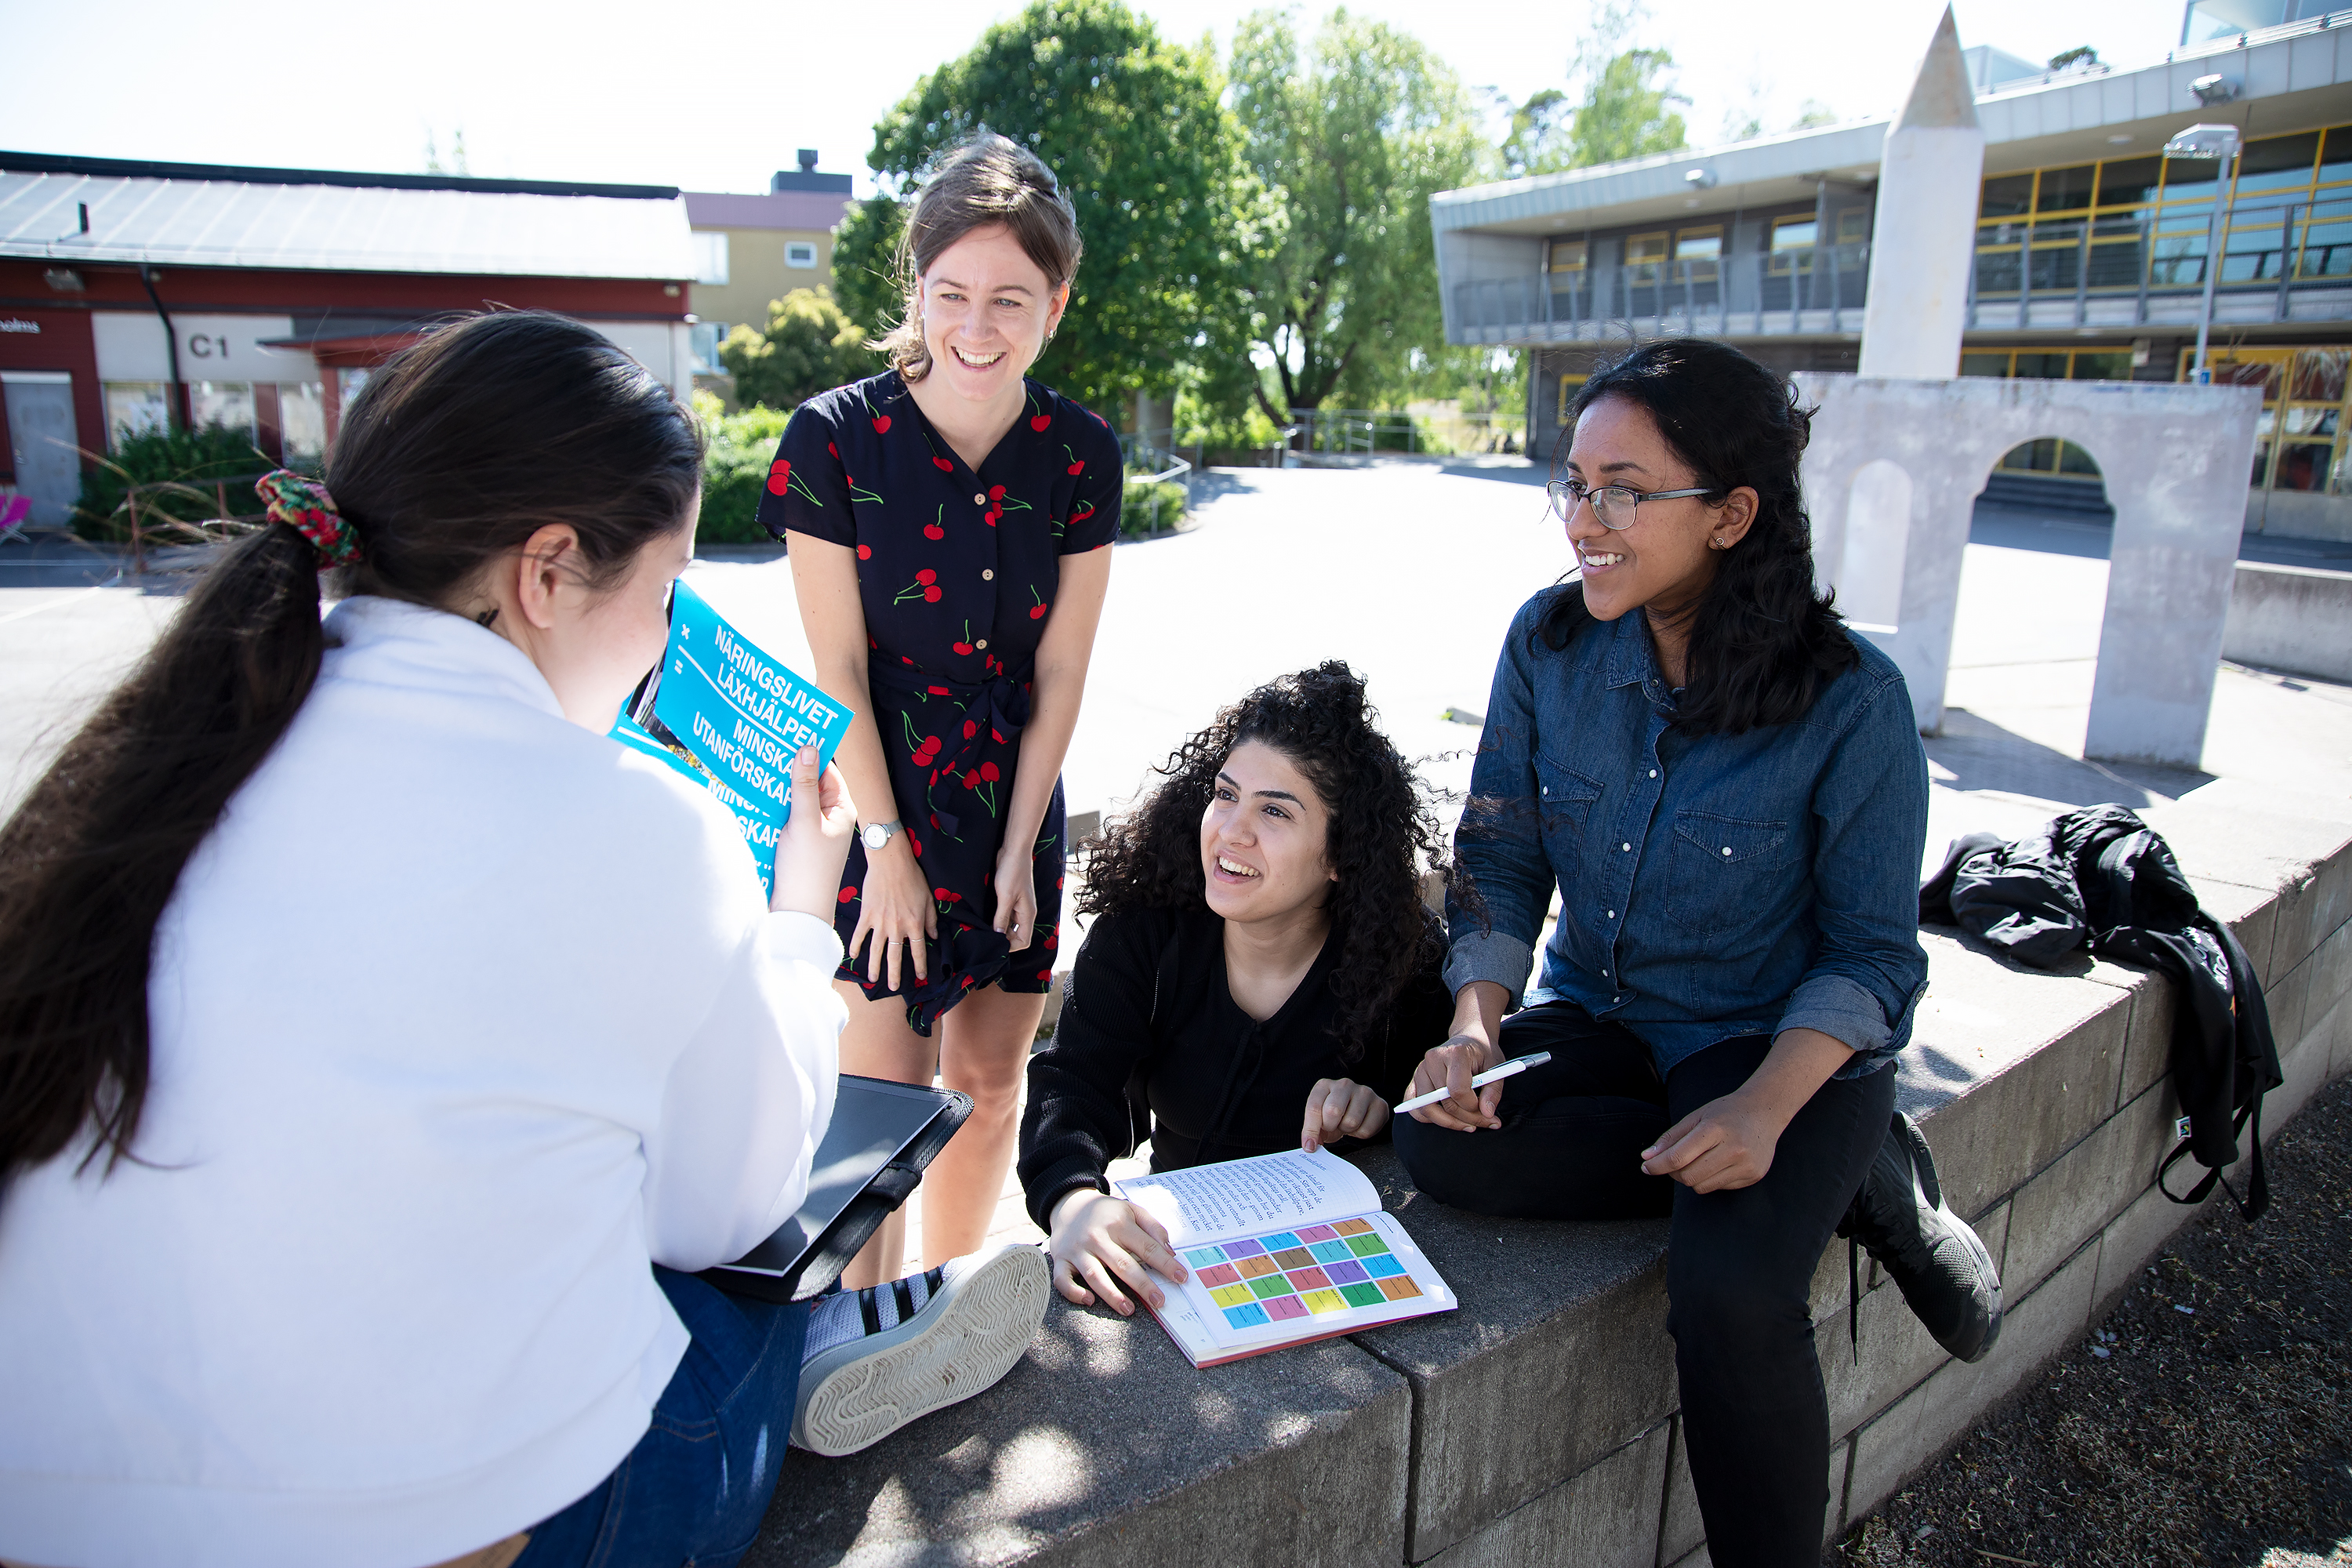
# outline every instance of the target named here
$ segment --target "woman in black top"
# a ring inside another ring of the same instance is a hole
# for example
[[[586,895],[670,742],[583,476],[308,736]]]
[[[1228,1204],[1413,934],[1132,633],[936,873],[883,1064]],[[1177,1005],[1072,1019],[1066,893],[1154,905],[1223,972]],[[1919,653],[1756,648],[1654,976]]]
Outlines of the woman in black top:
[[[1031,1061],[1019,1166],[1031,1216],[1049,1233],[1056,1287],[1073,1301],[1133,1311],[1129,1290],[1160,1302],[1150,1270],[1181,1282],[1185,1274],[1158,1221],[1108,1194],[1105,1167],[1149,1135],[1156,1171],[1302,1147],[1350,1147],[1385,1131],[1390,1106],[1429,1039],[1444,1035],[1452,1005],[1440,977],[1443,930],[1419,899],[1420,867],[1439,860],[1439,837],[1406,764],[1377,728],[1360,678],[1337,660],[1259,688],[1178,750],[1163,771],[1167,780],[1090,852],[1079,910],[1097,917],[1076,960],[1056,1035]]]

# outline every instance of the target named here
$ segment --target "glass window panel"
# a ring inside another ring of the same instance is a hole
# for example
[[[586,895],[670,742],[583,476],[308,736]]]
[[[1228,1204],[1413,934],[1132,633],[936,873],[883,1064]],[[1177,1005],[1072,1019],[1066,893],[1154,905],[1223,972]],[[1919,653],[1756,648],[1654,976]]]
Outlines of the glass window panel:
[[[2227,233],[2221,282],[2244,282],[2278,278],[2281,262],[2282,230],[2276,224],[2231,229]]]
[[[2033,175],[2029,173],[1986,179],[1982,188],[1980,216],[1990,218],[2020,216],[2028,213],[2032,204]]]
[[[2191,235],[2162,235],[2153,242],[2150,281],[2153,286],[2189,287],[2202,285],[2207,237],[2203,232]]]
[[[2252,489],[2263,489],[2268,468],[2271,447],[2268,439],[2258,441],[2254,448],[2250,468],[2249,486]]]
[[[2163,195],[2168,208],[2174,203],[2192,201],[2210,201],[2215,193],[2221,163],[2219,159],[2168,158],[2163,161],[2165,167]],[[2168,210],[2168,219],[2174,216]]]
[[[1627,270],[1634,282],[1650,283],[1657,281],[1663,273],[1661,265],[1668,257],[1669,237],[1664,232],[1630,237],[1625,243]]]
[[[1772,249],[1777,252],[1795,248],[1808,247],[1813,245],[1816,232],[1816,221],[1811,218],[1783,220],[1775,225],[1772,236]]]
[[[2290,436],[2333,437],[2338,427],[2340,408],[2311,405],[2291,406],[2285,411],[2284,430]]]
[[[2118,352],[2076,352],[2072,358],[2071,380],[2131,381],[2133,370],[2131,352],[2126,350]]]
[[[2144,264],[2146,249],[2135,225],[2118,225],[2126,231],[2121,238],[2106,237],[2108,220],[2103,220],[2091,249],[2089,283],[2092,288],[2137,288]]]
[[[2160,180],[2162,159],[2154,156],[2108,162],[2100,166],[2096,200],[2101,207],[2149,203],[2156,199]]]
[[[2054,229],[2037,225],[2034,230],[2035,243],[2031,251],[2030,287],[2035,290],[2072,290],[2076,288],[2082,261],[2079,226],[2066,226]]]
[[[2273,489],[2318,492],[2326,488],[2333,448],[2332,442],[2290,442],[2282,444],[2272,484]]]
[[[2236,180],[2239,194],[2294,190],[2311,184],[2322,133],[2311,132],[2294,135],[2256,139],[2245,145]]]
[[[1674,255],[1677,260],[1712,259],[1720,257],[1722,239],[1720,227],[1710,227],[1706,229],[1679,231],[1675,237]]]
[[[2212,381],[2218,384],[2250,385],[2261,388],[2266,402],[2275,400],[2280,366],[2269,361],[2211,355],[2208,363]],[[2187,367],[2193,363],[2193,350],[2183,350],[2184,380]]]
[[[168,428],[169,417],[165,384],[160,381],[147,382],[107,382],[103,386],[109,450],[117,450],[124,438]]]
[[[1867,244],[1871,238],[1874,213],[1872,209],[1857,208],[1838,213],[1835,221],[1836,244],[1843,246]]]
[[[786,266],[795,268],[814,268],[817,264],[817,247],[814,242],[788,242],[785,248]]]
[[[2352,365],[2352,350],[2330,348],[2301,350],[2294,357],[2289,396],[2294,400],[2341,405],[2345,395],[2347,367]]]
[[[326,441],[323,383],[308,382],[299,384],[282,384],[278,386],[281,439],[285,461],[291,466],[315,465],[323,458]]]
[[[1959,374],[1963,376],[1978,376],[2005,378],[2009,374],[2010,356],[2006,352],[1962,353]]]
[[[223,429],[244,434],[248,441],[255,438],[256,409],[251,383],[237,382],[196,382],[189,384],[190,412],[193,424],[199,427],[217,426]]]
[[[1554,272],[1580,272],[1586,269],[1588,255],[1588,242],[1580,239],[1572,241],[1557,240],[1550,243],[1549,269]]]
[[[2338,201],[2317,205],[2302,236],[2302,251],[2297,264],[2300,275],[2307,277],[2336,277],[2352,275],[2352,207]]]
[[[2040,184],[2035,207],[2037,213],[2072,211],[2090,206],[2095,165],[2085,164],[2064,168],[2040,170]]]
[[[2322,184],[2352,180],[2352,126],[2332,128],[2326,132],[2317,177]]]
[[[2016,354],[2014,374],[2017,378],[2036,379],[2066,379],[2068,373],[2068,355],[2064,353],[2041,353],[2021,352]]]
[[[1976,260],[1976,289],[1979,295],[2014,294],[2019,289],[2022,264],[2021,251],[2014,247],[2001,249],[1979,249]]]

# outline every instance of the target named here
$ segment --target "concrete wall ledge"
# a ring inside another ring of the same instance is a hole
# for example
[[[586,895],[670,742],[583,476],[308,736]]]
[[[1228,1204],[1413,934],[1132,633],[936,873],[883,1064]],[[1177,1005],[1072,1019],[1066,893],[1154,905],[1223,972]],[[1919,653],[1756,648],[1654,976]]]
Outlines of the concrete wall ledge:
[[[1554,1225],[1472,1217],[1412,1193],[1389,1150],[1359,1157],[1384,1198],[1458,1291],[1460,1310],[1196,1373],[1151,1322],[1055,1305],[1027,1360],[993,1390],[843,1461],[791,1453],[751,1564],[1184,1564],[1217,1561],[1343,1564],[1574,1563],[1598,1568],[1660,1568],[1707,1561],[1680,1437],[1671,1344],[1664,1331],[1664,1222]],[[1843,1258],[1824,1257],[1812,1292],[1834,1441],[1825,1531],[1832,1535],[1881,1502],[2105,1314],[2192,1211],[2155,1193],[2149,1181],[2178,1113],[2167,1074],[2171,988],[2148,973],[2084,957],[2058,973],[2026,970],[1956,931],[1929,930],[1930,986],[1901,1068],[1900,1104],[1923,1120],[1954,1206],[1971,1215],[2001,1264],[2011,1315],[1995,1352],[1976,1367],[1950,1363],[1874,1273],[1864,1279],[1859,1365],[1846,1343]],[[2209,911],[2231,925],[2266,984],[2287,1083],[2265,1102],[2268,1135],[2352,1061],[2352,802],[2220,781],[2145,816],[2168,838]]]
[[[2237,565],[2223,634],[2222,658],[2241,663],[2335,681],[2352,681],[2352,574],[2241,561]]]

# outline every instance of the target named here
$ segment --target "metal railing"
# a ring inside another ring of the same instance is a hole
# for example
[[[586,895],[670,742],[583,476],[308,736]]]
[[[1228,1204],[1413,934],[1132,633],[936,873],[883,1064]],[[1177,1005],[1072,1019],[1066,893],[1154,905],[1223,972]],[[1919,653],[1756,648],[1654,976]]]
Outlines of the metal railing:
[[[1604,338],[1630,323],[1647,332],[1720,336],[1857,331],[1866,289],[1869,246],[1856,243],[1723,258],[1640,261],[1565,272],[1458,283],[1453,288],[1454,333],[1458,342],[1498,343]]]
[[[1643,335],[1767,336],[1858,331],[1867,296],[1869,245],[1861,243],[1723,258],[1621,264],[1578,273],[1537,274],[1455,284],[1452,295],[1454,341],[1496,343],[1597,341],[1621,334],[1628,325]],[[2201,310],[2209,209],[2191,207],[2156,217],[2083,217],[1983,226],[1969,279],[1967,326],[1973,331],[2193,324]],[[2217,285],[2216,315],[2235,322],[2352,319],[2352,197],[2234,203],[2225,216],[2226,237]]]

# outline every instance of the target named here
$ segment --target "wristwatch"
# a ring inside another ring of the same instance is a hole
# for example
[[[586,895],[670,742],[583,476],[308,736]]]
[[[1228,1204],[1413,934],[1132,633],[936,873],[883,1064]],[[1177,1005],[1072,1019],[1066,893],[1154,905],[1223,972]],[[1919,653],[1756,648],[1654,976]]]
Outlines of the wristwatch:
[[[886,847],[894,836],[903,831],[902,824],[896,819],[886,823],[876,823],[865,825],[862,829],[863,843],[868,851],[877,851]]]

